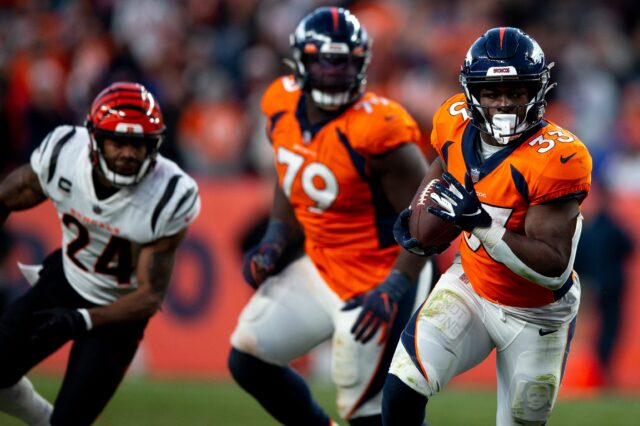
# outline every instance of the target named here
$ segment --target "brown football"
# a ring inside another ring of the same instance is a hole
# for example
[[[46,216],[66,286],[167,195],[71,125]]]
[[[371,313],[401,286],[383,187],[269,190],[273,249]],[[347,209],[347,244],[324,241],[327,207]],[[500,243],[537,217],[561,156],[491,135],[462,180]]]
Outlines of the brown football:
[[[409,218],[409,231],[412,237],[416,238],[423,247],[438,246],[448,245],[461,233],[461,229],[454,225],[441,219],[427,211],[427,206],[437,207],[437,204],[430,197],[435,182],[439,181],[443,186],[448,187],[447,182],[435,176],[430,176],[430,172],[423,180],[411,203],[411,208],[412,212]]]

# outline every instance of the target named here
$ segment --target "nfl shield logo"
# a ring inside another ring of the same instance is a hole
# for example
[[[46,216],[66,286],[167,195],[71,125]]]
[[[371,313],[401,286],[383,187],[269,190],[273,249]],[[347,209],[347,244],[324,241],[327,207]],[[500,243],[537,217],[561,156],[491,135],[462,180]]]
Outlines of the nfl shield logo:
[[[470,176],[473,183],[477,183],[479,181],[480,171],[476,168],[472,168],[470,171]]]

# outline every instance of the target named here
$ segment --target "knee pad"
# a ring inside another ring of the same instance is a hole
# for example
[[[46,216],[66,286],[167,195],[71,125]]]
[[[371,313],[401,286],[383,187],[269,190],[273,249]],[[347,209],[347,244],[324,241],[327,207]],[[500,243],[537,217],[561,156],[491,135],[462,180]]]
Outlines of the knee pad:
[[[402,343],[399,343],[394,354],[389,370],[389,373],[397,377],[397,379],[416,392],[428,398],[439,391],[439,386],[437,383],[437,378],[433,377],[425,378],[422,372],[416,365]]]
[[[241,313],[239,318],[238,323],[231,336],[231,345],[236,348],[245,353],[249,353],[253,354],[257,353],[257,336],[255,328],[255,324],[259,321],[262,315],[266,312],[269,307],[269,301],[262,297],[254,295],[250,302]]]
[[[358,367],[361,348],[361,343],[354,340],[350,334],[344,334],[339,330],[334,333],[331,357],[331,374],[333,382],[340,387],[348,387],[355,386],[360,380]]]

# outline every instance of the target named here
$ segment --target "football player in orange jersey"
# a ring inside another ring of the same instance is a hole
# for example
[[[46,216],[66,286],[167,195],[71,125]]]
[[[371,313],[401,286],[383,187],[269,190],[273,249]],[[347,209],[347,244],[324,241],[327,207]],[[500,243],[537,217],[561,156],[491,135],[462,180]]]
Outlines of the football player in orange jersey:
[[[408,205],[426,169],[426,163],[416,142],[420,136],[416,123],[397,103],[364,90],[371,46],[366,31],[348,10],[323,6],[304,18],[291,36],[294,75],[277,79],[264,94],[262,108],[267,118],[267,130],[275,155],[278,177],[269,227],[259,245],[245,257],[245,278],[257,291],[243,311],[231,339],[233,348],[229,358],[229,368],[236,381],[259,401],[274,418],[287,425],[328,426],[333,420],[313,401],[306,383],[287,365],[294,359],[308,352],[321,343],[332,339],[332,378],[337,387],[337,407],[339,414],[353,425],[381,425],[381,391],[392,355],[404,325],[432,282],[431,263],[423,269],[425,260],[400,249],[393,239],[392,227],[398,212]],[[282,253],[296,234],[305,234],[304,255],[288,265],[283,265]]]
[[[444,173],[431,198],[438,204],[427,211],[462,228],[459,256],[440,279],[426,301],[409,322],[402,335],[384,388],[383,415],[386,425],[419,425],[423,423],[427,400],[453,378],[477,365],[496,348],[498,388],[496,425],[541,425],[546,423],[557,397],[574,328],[580,297],[579,280],[572,268],[581,229],[580,205],[590,190],[591,159],[586,147],[572,134],[544,117],[551,67],[538,43],[517,28],[492,28],[472,44],[459,76],[464,92],[447,100],[435,114],[431,141],[440,156],[434,164]],[[418,253],[421,249],[409,233],[407,225],[409,211],[403,211],[396,225],[396,239],[407,249]],[[547,395],[544,400],[529,400],[535,395]]]

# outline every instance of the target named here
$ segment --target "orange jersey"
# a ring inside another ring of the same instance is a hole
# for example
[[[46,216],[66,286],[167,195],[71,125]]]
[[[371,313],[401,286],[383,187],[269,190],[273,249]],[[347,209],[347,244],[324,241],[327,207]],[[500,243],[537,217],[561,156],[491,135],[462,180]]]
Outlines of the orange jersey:
[[[279,184],[290,201],[298,221],[304,229],[306,239],[305,250],[329,286],[345,300],[378,284],[386,277],[400,250],[393,239],[392,228],[396,213],[384,195],[381,185],[371,173],[369,163],[371,156],[384,153],[405,143],[419,141],[420,134],[416,123],[403,108],[396,103],[368,92],[357,102],[336,114],[329,120],[314,126],[307,124],[304,96],[291,75],[276,80],[267,90],[262,99],[262,109],[267,118],[267,131],[274,150]]]
[[[474,186],[480,200],[493,219],[515,233],[524,234],[525,218],[530,206],[544,203],[561,197],[582,194],[586,196],[590,188],[592,160],[584,144],[574,135],[550,121],[544,121],[525,134],[520,143],[507,146],[482,162],[476,148],[479,141],[479,130],[470,124],[466,110],[465,98],[461,93],[444,102],[434,116],[431,142],[445,164],[449,172],[462,182],[467,171],[475,182]],[[476,292],[491,301],[505,305],[519,307],[535,307],[554,302],[554,292],[532,282],[514,273],[503,264],[493,260],[476,237],[465,231],[461,237],[460,251],[462,264],[468,279]],[[585,197],[579,196],[579,203]]]

